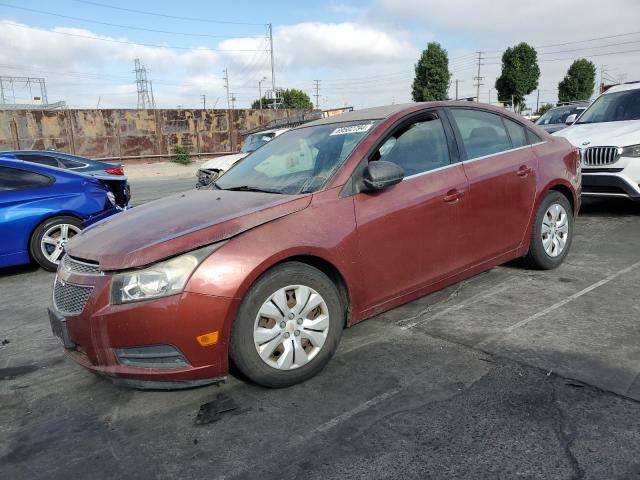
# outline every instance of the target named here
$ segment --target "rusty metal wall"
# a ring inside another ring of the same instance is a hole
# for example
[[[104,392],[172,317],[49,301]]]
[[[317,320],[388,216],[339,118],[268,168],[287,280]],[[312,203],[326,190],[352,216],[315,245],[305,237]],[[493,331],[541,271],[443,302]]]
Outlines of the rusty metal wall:
[[[298,115],[300,111],[284,110],[188,110],[178,109],[164,110],[103,109],[99,110],[0,110],[0,151],[19,149],[54,149],[97,159],[104,158],[156,157],[170,155],[175,146],[185,147],[195,154],[218,154],[237,151],[241,145],[243,132],[260,126],[272,120]]]

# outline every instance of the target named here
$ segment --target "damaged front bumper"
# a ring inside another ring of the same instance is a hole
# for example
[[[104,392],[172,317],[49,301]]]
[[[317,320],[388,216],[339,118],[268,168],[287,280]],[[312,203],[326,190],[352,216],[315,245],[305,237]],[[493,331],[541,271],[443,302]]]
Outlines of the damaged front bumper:
[[[224,381],[228,370],[228,355],[227,351],[228,327],[238,307],[238,300],[223,298],[188,292],[152,300],[112,306],[109,301],[111,276],[97,271],[90,275],[67,274],[59,270],[55,279],[52,305],[48,310],[53,333],[61,340],[68,356],[84,367],[121,385],[142,389],[177,389],[188,388]],[[216,344],[204,346],[197,342],[198,337],[214,331],[219,333]]]

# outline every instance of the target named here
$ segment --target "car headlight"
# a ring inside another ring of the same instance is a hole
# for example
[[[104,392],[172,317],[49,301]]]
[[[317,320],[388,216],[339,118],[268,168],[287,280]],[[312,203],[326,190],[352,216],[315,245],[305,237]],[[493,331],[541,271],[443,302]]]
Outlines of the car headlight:
[[[204,247],[152,265],[143,269],[133,270],[115,274],[112,279],[111,294],[111,304],[121,304],[158,298],[173,295],[182,292],[189,278],[199,264],[208,256],[226,242],[218,242],[218,243]]]
[[[621,148],[621,156],[626,157],[640,157],[640,144],[636,145],[633,145]]]

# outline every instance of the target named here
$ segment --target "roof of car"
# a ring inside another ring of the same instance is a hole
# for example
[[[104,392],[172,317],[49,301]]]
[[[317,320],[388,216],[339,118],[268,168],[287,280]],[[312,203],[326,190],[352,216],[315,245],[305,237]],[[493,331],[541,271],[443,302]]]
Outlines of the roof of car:
[[[417,103],[405,103],[369,108],[343,113],[342,114],[328,117],[304,124],[296,128],[301,128],[309,126],[355,121],[374,120],[378,120],[386,118],[394,114],[411,107],[415,107]]]
[[[606,90],[604,93],[605,94],[613,93],[623,91],[631,90],[640,89],[640,82],[631,82],[633,83],[629,83],[618,85],[613,86]]]

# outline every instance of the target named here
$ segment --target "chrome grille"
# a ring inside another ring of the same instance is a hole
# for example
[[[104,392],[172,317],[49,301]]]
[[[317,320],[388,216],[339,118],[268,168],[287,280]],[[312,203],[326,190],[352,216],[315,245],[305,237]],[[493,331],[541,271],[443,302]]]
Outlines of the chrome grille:
[[[89,286],[82,286],[65,283],[61,281],[56,277],[54,285],[54,290],[53,295],[54,305],[59,312],[76,315],[82,313],[93,288]]]
[[[617,147],[608,147],[591,147],[587,148],[582,151],[583,160],[583,164],[587,166],[598,166],[609,165],[617,162],[620,156]]]
[[[100,270],[98,265],[80,261],[72,258],[67,255],[65,255],[62,260],[62,268],[66,270],[67,272],[72,273],[90,275],[101,275],[103,274]]]

